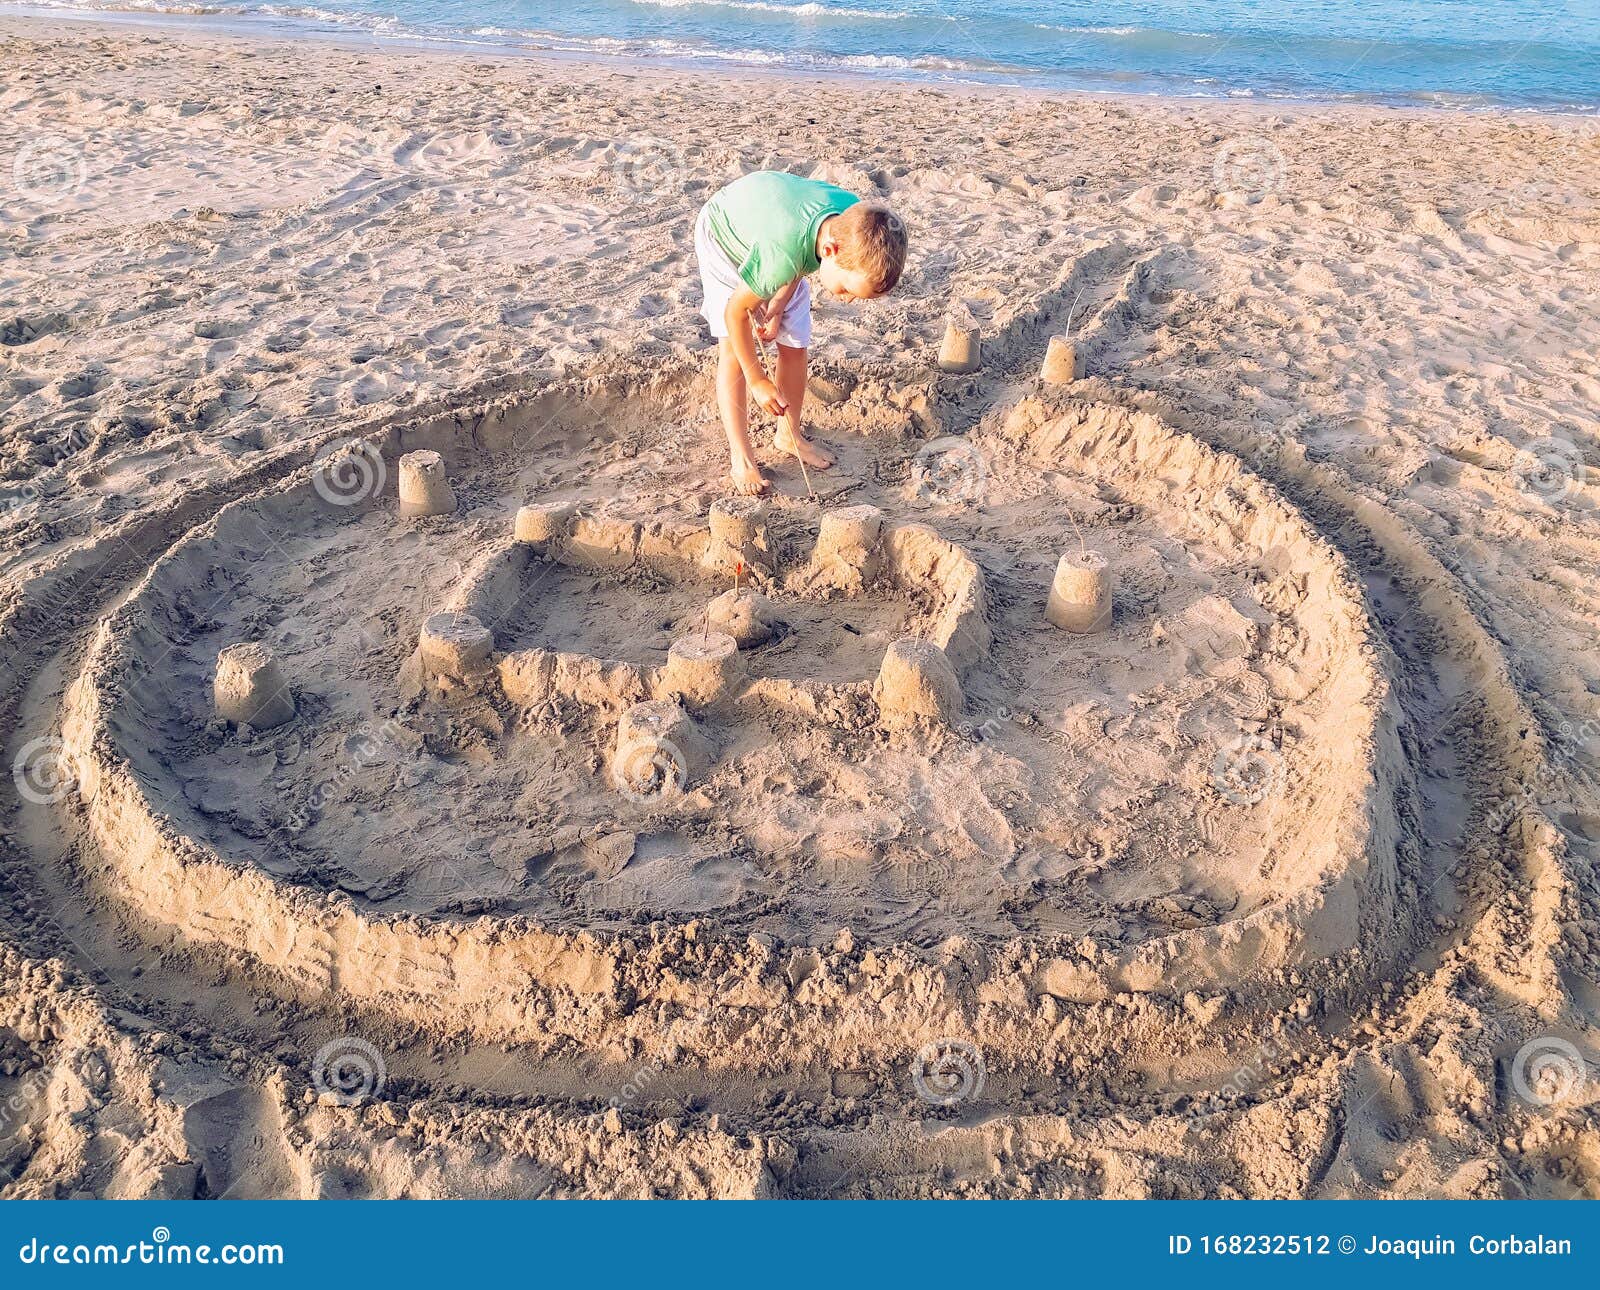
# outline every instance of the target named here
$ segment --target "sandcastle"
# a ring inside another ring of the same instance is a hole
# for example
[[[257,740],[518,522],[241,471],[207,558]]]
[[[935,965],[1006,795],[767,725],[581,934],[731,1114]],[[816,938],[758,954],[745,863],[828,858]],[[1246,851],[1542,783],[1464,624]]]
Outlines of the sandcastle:
[[[707,743],[689,713],[674,698],[641,702],[627,709],[619,718],[610,771],[619,791],[637,800],[673,796],[703,776],[707,765]]]
[[[738,496],[719,498],[712,504],[709,515],[710,543],[702,562],[707,569],[730,577],[766,573],[769,567],[768,541],[765,527],[766,507],[760,499]]]
[[[952,320],[947,323],[938,354],[937,365],[941,371],[954,374],[969,374],[978,370],[981,363],[981,350],[980,331],[975,327],[965,327]]]
[[[766,596],[748,587],[731,588],[710,601],[707,610],[706,621],[708,629],[730,636],[741,650],[758,647],[773,636],[773,606]]]
[[[780,613],[770,593],[849,601],[875,588],[879,596],[916,596],[929,606],[925,638],[946,653],[956,671],[982,662],[990,643],[982,574],[969,554],[925,524],[887,525],[879,508],[864,504],[823,513],[808,559],[783,567],[766,531],[766,505],[754,499],[731,497],[713,501],[704,524],[682,521],[641,523],[583,502],[523,505],[516,513],[512,534],[474,559],[442,609],[441,623],[455,630],[503,618],[506,606],[531,600],[522,585],[532,569],[554,565],[624,576],[640,574],[667,585],[702,586],[725,578],[735,584],[707,597],[659,665],[532,646],[513,646],[497,656],[486,633],[471,632],[471,658],[464,659],[418,640],[425,673],[449,679],[490,673],[507,700],[529,707],[561,701],[614,715],[645,699],[673,698],[697,712],[727,707],[774,708],[820,721],[838,719],[840,696],[851,695],[852,712],[872,703],[875,672],[831,684],[752,673],[739,658],[772,640]],[[430,648],[444,660],[429,669],[426,660]],[[885,725],[901,723],[891,704]],[[758,578],[768,591],[748,584]]]
[[[1063,553],[1057,564],[1046,605],[1046,616],[1052,624],[1070,632],[1082,634],[1102,631],[1110,625],[1112,617],[1112,578],[1106,558],[1098,552]]]
[[[449,514],[456,510],[456,498],[446,476],[443,458],[437,451],[423,450],[401,456],[399,464],[399,504],[401,517],[417,517]]]
[[[218,654],[213,692],[216,715],[223,720],[260,729],[270,729],[289,721],[297,714],[294,697],[277,661],[268,647],[261,643],[249,642],[226,647]]]
[[[561,540],[567,532],[573,516],[573,507],[549,503],[524,505],[517,511],[514,527],[515,541],[542,549]]]
[[[1321,533],[1243,466],[1140,410],[1027,394],[974,429],[1007,488],[1044,463],[1079,487],[1070,504],[1107,561],[1063,560],[1048,605],[1031,554],[1070,528],[1059,493],[1029,493],[1026,514],[907,523],[901,491],[866,478],[852,506],[826,513],[793,498],[690,509],[691,473],[660,452],[636,468],[618,446],[665,411],[565,388],[536,406],[491,406],[374,430],[374,452],[439,451],[457,476],[462,522],[401,527],[318,502],[308,474],[250,491],[174,542],[90,636],[64,705],[63,756],[99,784],[78,825],[93,882],[158,946],[193,945],[320,1027],[326,999],[427,1032],[603,1065],[672,1062],[695,1091],[732,1078],[784,1087],[796,1069],[834,1071],[875,1116],[901,1092],[907,1063],[924,1044],[957,1035],[981,1051],[992,1076],[1040,1077],[1076,1091],[1134,1037],[1185,1014],[1268,1028],[1324,983],[1325,965],[1358,963],[1363,981],[1405,942],[1401,747],[1360,584]],[[241,740],[214,720],[210,668],[219,648],[269,630],[304,689],[294,724]],[[1263,800],[1231,801],[1212,787],[1211,718],[1232,718],[1243,693],[1294,735],[1262,731],[1248,755],[1286,763]],[[1175,665],[1149,625],[1184,620],[1196,605],[1243,641],[1214,672]],[[248,567],[251,577],[197,631],[192,609],[196,579]],[[1117,603],[1121,631],[1103,634],[1112,569],[1140,593]],[[400,673],[418,666],[440,684],[407,690]],[[856,1094],[861,1071],[890,1071],[875,1092]]]
[[[901,731],[934,725],[948,724],[961,709],[962,699],[959,682],[944,652],[925,640],[905,638],[894,642],[886,653],[873,692],[885,725],[889,730]]]
[[[691,635],[675,641],[670,649],[659,687],[665,693],[675,697],[693,710],[709,709],[732,696],[742,675],[738,646],[733,636],[718,632],[704,632]]]
[[[841,590],[856,591],[876,577],[882,566],[880,546],[883,524],[882,512],[872,505],[854,505],[822,514],[818,538],[810,561],[816,582]]]
[[[429,675],[465,680],[479,675],[488,667],[494,641],[492,632],[469,613],[441,612],[432,615],[424,621],[419,642],[419,651],[424,670]]]
[[[1082,359],[1076,343],[1064,336],[1055,336],[1049,340],[1041,371],[1041,379],[1048,384],[1069,384],[1083,377]]]

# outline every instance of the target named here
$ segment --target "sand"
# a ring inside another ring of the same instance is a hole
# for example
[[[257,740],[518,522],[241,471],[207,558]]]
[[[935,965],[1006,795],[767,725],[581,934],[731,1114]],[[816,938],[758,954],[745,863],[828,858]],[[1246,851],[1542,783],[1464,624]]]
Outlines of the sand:
[[[0,783],[0,1193],[9,1196],[1564,1196],[1600,1194],[1596,1103],[1600,729],[1597,561],[1600,133],[1562,117],[1145,101],[808,82],[806,117],[773,120],[774,80],[13,17],[2,21],[0,157],[52,155],[0,209],[0,702],[12,775]],[[821,302],[808,423],[840,460],[810,481],[767,445],[775,494],[758,509],[726,498],[689,232],[699,203],[727,177],[760,164],[793,167],[893,201],[913,230],[903,291],[864,308]],[[258,728],[216,708],[218,654],[246,644],[267,650],[294,704]],[[1084,634],[1051,624],[1051,585],[1096,554],[1111,577]],[[947,328],[976,337],[973,372],[939,370]]]

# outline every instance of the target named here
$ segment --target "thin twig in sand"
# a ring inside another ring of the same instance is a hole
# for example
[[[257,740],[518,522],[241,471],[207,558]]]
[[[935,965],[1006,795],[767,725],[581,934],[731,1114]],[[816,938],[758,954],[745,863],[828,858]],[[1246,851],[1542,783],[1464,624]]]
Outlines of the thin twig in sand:
[[[1072,321],[1078,305],[1087,287],[1079,289],[1068,312],[1064,331],[1064,335],[1070,338],[1072,326]]]
[[[1074,510],[1070,506],[1066,506],[1066,512],[1072,524],[1079,541],[1080,547],[1080,559],[1087,554],[1084,536],[1076,518]]]

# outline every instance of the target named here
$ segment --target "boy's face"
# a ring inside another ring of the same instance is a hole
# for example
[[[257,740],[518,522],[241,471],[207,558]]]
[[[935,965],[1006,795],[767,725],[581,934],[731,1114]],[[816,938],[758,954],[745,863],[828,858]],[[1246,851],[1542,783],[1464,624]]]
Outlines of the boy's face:
[[[822,286],[831,295],[847,303],[875,298],[879,293],[870,277],[863,270],[843,269],[834,255],[825,255],[820,262],[818,278]]]

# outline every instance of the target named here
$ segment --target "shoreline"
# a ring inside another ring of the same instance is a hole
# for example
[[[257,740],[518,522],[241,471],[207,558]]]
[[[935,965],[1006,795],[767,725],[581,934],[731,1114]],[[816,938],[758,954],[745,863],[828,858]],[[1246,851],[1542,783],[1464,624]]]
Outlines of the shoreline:
[[[930,90],[950,94],[1014,95],[1136,104],[1210,105],[1282,111],[1351,109],[1467,115],[1502,115],[1519,118],[1600,119],[1600,104],[1518,104],[1506,101],[1441,101],[1452,97],[1446,92],[1397,94],[1293,95],[1247,89],[1184,93],[1165,86],[1144,91],[1057,84],[1044,74],[1019,69],[1016,73],[913,74],[911,69],[777,66],[730,56],[726,58],[607,53],[597,49],[570,50],[507,39],[473,39],[471,35],[380,34],[306,17],[219,11],[193,12],[131,8],[83,8],[0,3],[0,21],[85,23],[197,37],[220,36],[238,40],[295,44],[307,40],[335,47],[493,59],[542,59],[562,66],[591,65],[612,71],[718,75],[895,90]]]

